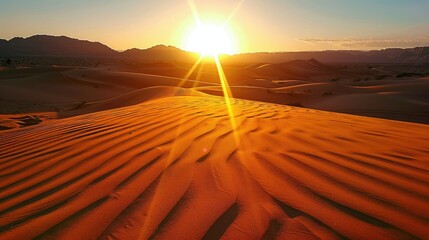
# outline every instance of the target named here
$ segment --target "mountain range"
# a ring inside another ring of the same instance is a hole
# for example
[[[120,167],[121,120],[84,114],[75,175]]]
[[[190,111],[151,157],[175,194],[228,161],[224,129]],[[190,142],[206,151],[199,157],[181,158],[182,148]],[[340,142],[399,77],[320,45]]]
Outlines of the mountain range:
[[[0,57],[25,57],[30,56],[45,57],[86,57],[109,58],[120,58],[135,59],[151,61],[181,61],[194,60],[198,54],[185,51],[172,46],[159,45],[146,49],[129,49],[125,51],[117,51],[101,43],[76,39],[64,36],[35,35],[27,38],[16,37],[9,40],[0,39]],[[404,49],[396,48],[392,48],[380,50],[364,51],[352,50],[339,50],[296,52],[276,52],[272,53],[268,52],[238,54],[230,56],[223,56],[223,59],[230,62],[242,62],[255,63],[259,62],[272,63],[277,63],[299,59],[309,59],[313,58],[323,62],[348,63],[429,63],[429,47],[418,47]]]

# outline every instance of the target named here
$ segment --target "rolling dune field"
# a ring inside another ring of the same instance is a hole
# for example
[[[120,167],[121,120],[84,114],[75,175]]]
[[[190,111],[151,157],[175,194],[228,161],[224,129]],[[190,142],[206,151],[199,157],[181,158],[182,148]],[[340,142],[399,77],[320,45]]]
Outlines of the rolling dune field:
[[[0,239],[216,239],[220,238],[229,239],[423,239],[429,237],[429,125],[363,117],[246,100],[232,99],[229,112],[223,97],[210,96],[173,96],[147,100],[138,104],[40,123],[34,126],[5,130],[0,137]]]

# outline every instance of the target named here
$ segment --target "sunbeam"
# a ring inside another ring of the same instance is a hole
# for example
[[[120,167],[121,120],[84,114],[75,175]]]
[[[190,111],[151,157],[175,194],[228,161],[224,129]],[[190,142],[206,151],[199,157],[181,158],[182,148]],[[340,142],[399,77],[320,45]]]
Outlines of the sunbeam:
[[[197,60],[193,65],[191,68],[180,82],[179,81],[178,87],[183,87],[186,83],[189,78],[198,66],[200,64],[204,57],[204,55],[200,55],[200,56]]]
[[[218,74],[224,97],[225,102],[234,136],[237,146],[239,140],[236,131],[237,126],[231,100],[233,97],[218,55],[226,52],[230,53],[234,52],[231,41],[224,30],[229,21],[231,20],[242,4],[244,0],[240,1],[229,15],[222,25],[218,28],[214,26],[210,27],[207,24],[206,26],[201,22],[198,11],[193,0],[188,0],[188,4],[194,17],[196,24],[198,27],[194,34],[188,43],[196,46],[191,46],[192,49],[197,50],[201,54],[198,60],[194,64],[183,79],[178,86],[182,87],[205,57],[213,57]],[[201,67],[200,69],[197,78],[201,77]]]
[[[193,85],[192,88],[196,88],[197,87],[202,75],[205,64],[204,60],[202,63],[201,61],[200,67],[199,67],[197,75]]]
[[[0,240],[55,239],[69,240],[224,239],[375,239],[380,240],[429,239],[429,30],[429,0],[402,1],[398,0],[308,0],[304,1],[280,0],[160,0],[152,1],[0,0]]]
[[[222,67],[219,59],[218,56],[213,56],[215,62],[219,77],[224,97],[225,102],[230,120],[231,125],[235,140],[238,146],[239,142],[238,136],[236,132],[237,124],[236,124],[234,112],[232,107],[231,98],[233,98],[228,82]]]
[[[241,0],[236,6],[229,16],[228,17],[224,23],[224,25],[227,25],[229,22],[234,16],[239,9],[242,5],[245,0]]]
[[[224,97],[225,105],[231,127],[231,129],[234,139],[235,147],[239,147],[239,137],[237,133],[237,125],[231,99],[233,98],[229,84],[221,64],[218,54],[222,53],[227,48],[216,48],[210,45],[216,44],[216,39],[212,39],[209,43],[204,45],[199,49],[200,55],[199,57],[186,74],[183,79],[179,82],[178,87],[184,87],[186,83],[199,66],[196,78],[194,81],[192,88],[196,87],[199,81],[202,76],[202,72],[205,62],[203,61],[205,57],[212,57],[214,60],[218,74]],[[167,156],[166,167],[174,161],[175,150],[177,146],[182,144],[179,136],[183,135],[181,133],[186,122],[182,116],[175,135],[176,135],[175,139],[171,144],[169,153]],[[155,205],[159,202],[163,195],[159,187],[156,187],[154,194],[150,202],[149,210],[147,214],[147,219],[148,219],[158,214]],[[197,25],[201,27],[203,26],[200,20],[197,10],[193,1],[192,0],[188,0],[188,2],[194,17]],[[149,234],[150,225],[153,223],[147,220],[143,226],[142,230],[140,233],[140,238]],[[168,178],[164,173],[169,171],[165,171],[160,175],[158,186],[162,186],[163,184],[168,184]],[[243,1],[242,0],[239,4],[229,16],[225,24],[230,20]],[[207,40],[206,38],[204,39],[195,39],[201,41]],[[215,32],[215,34],[219,34],[222,32]],[[213,29],[204,29],[208,31]],[[202,33],[207,34],[204,31]],[[209,47],[212,50],[208,50]],[[222,40],[227,40],[226,38]]]

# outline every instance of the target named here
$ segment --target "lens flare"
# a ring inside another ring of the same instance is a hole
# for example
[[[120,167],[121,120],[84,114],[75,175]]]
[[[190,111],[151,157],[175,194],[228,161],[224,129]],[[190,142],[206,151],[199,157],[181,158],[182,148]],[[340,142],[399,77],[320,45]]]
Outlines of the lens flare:
[[[187,50],[198,52],[201,54],[200,56],[192,66],[178,85],[178,87],[183,87],[189,79],[191,75],[195,72],[199,65],[201,65],[198,71],[196,79],[193,84],[193,88],[197,86],[199,80],[202,75],[202,70],[205,64],[204,59],[207,55],[213,57],[215,63],[223,93],[226,108],[230,122],[235,144],[239,146],[239,137],[237,133],[237,123],[235,117],[232,100],[233,98],[229,85],[218,55],[224,53],[231,54],[235,53],[235,47],[231,38],[228,34],[225,27],[243,1],[241,1],[231,14],[227,21],[220,25],[205,25],[201,23],[195,5],[192,0],[188,0],[191,9],[198,27],[190,34]],[[168,189],[162,187],[160,188],[156,188],[153,197],[150,201],[150,205],[147,215],[148,220],[144,222],[139,238],[147,235],[151,228],[152,222],[148,219],[153,219],[154,215],[159,214],[156,204],[164,197],[164,193],[159,189]],[[167,166],[172,163],[175,158],[176,147],[182,144],[180,137],[183,132],[182,125],[186,121],[183,115],[181,121],[177,130],[175,139],[167,156]],[[159,179],[159,185],[164,184],[168,184],[168,177],[163,172]]]
[[[201,55],[198,59],[193,65],[191,68],[186,74],[183,79],[179,82],[178,87],[183,87],[184,85],[192,74],[196,69],[203,59],[204,57],[204,55]]]
[[[233,110],[231,101],[232,95],[227,79],[225,75],[219,59],[218,56],[214,56],[215,63],[216,65],[220,80],[225,102],[230,120],[232,129],[238,145],[238,136],[236,135],[236,131],[237,125],[235,120],[235,116]]]
[[[227,25],[217,24],[197,23],[196,27],[192,29],[188,35],[184,48],[189,51],[196,52],[200,53],[204,55],[211,55],[213,56],[221,54],[232,54],[236,53],[235,46],[233,39],[230,32],[227,28]]]

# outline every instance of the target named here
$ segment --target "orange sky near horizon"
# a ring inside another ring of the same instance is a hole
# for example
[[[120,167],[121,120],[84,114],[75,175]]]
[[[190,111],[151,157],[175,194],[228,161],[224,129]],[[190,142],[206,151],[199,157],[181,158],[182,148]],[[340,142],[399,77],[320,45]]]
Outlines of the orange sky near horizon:
[[[419,0],[406,1],[394,0],[361,1],[345,0],[323,0],[317,1],[299,0],[193,0],[202,22],[222,24],[236,8],[237,10],[228,25],[237,42],[237,52],[286,51],[302,51],[336,49],[360,49],[364,50],[394,47],[412,47],[429,45],[429,14],[425,14],[429,6],[429,1]],[[123,50],[131,48],[146,48],[160,44],[171,45],[181,48],[185,46],[186,32],[196,24],[188,0],[169,0],[149,1],[127,0],[123,1],[105,0],[86,0],[64,1],[45,0],[35,1],[24,0],[18,1],[0,0],[0,38],[7,39],[17,36],[26,37],[38,34],[63,35],[75,38],[101,42],[117,50]]]

